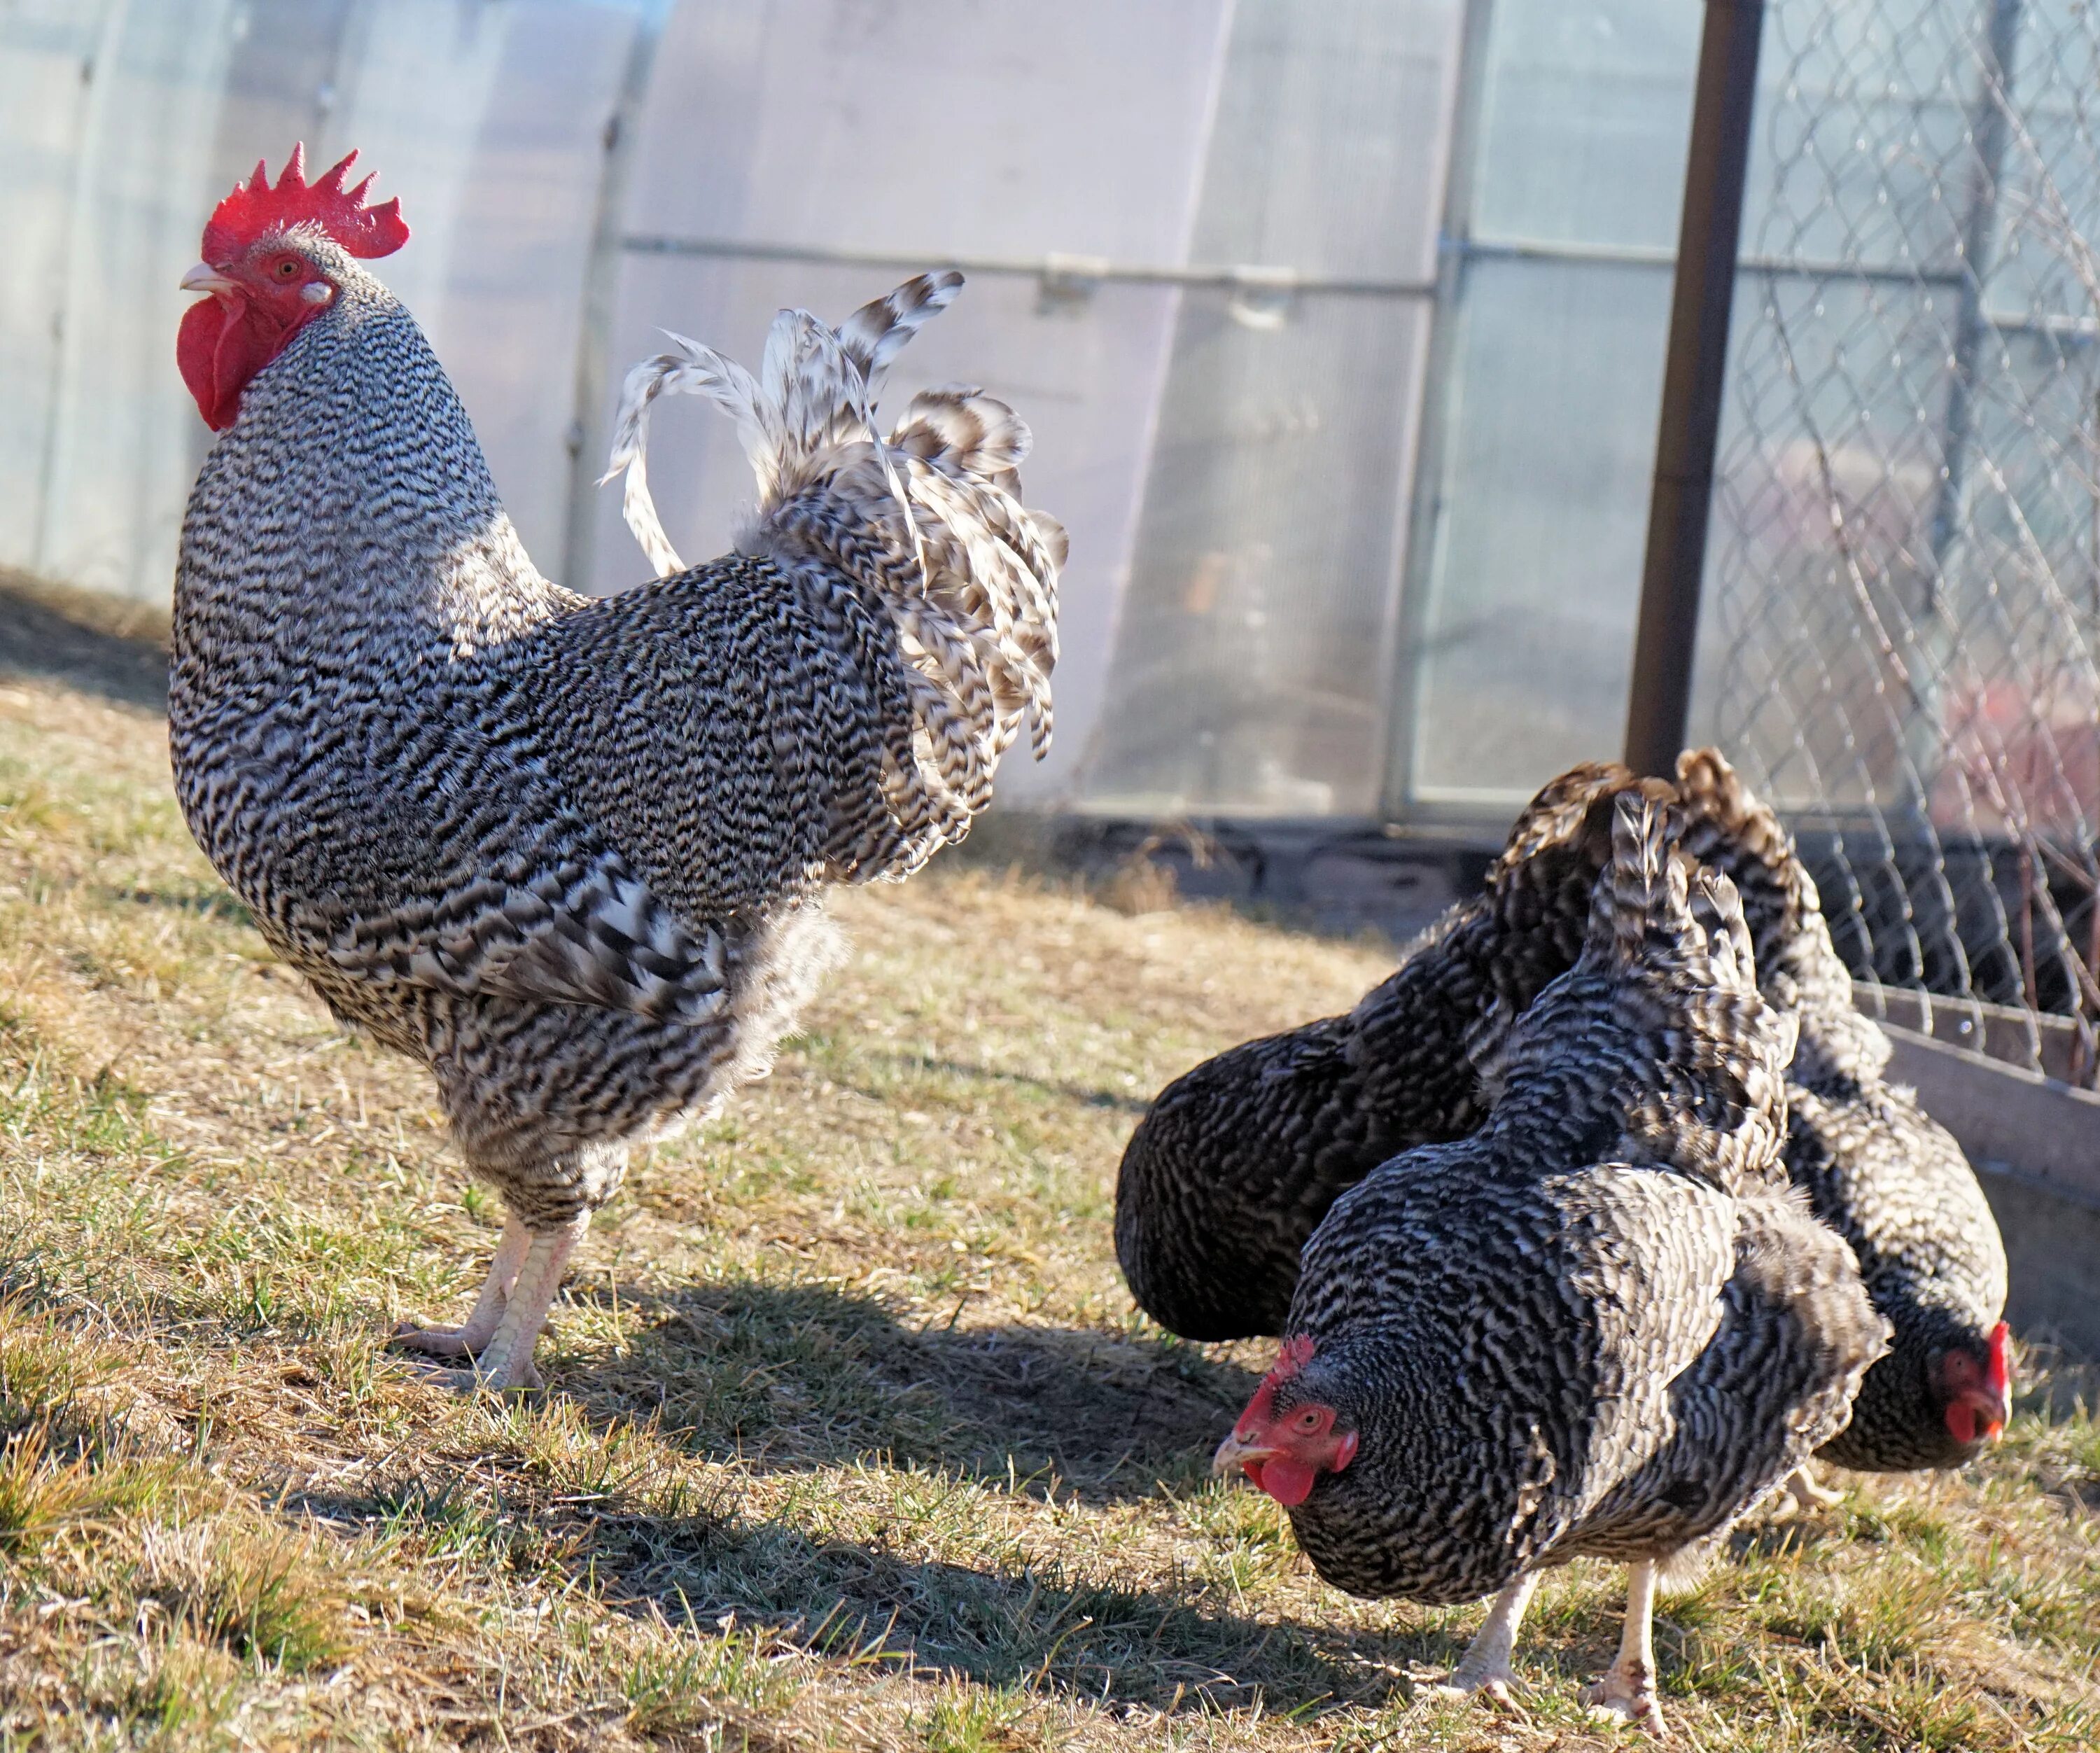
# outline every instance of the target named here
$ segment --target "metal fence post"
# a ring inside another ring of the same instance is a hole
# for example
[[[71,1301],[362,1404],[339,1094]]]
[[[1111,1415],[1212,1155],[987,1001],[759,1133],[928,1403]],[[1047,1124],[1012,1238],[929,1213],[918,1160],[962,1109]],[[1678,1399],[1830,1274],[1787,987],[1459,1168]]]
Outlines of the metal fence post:
[[[1722,410],[1764,6],[1763,0],[1707,0],[1692,126],[1652,492],[1632,672],[1625,759],[1643,774],[1671,775],[1686,735],[1718,430]]]

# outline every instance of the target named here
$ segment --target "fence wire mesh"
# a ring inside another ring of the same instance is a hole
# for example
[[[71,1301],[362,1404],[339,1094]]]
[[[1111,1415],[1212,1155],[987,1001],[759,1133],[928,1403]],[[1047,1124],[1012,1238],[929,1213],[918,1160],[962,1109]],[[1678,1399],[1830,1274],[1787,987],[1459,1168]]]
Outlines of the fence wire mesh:
[[[2100,10],[2083,0],[1774,0],[1765,29],[1761,151],[1749,198],[1702,683],[1713,733],[1795,819],[1841,950],[1891,1017],[2076,1083],[2094,1084],[2100,977],[2095,824],[2100,815]]]

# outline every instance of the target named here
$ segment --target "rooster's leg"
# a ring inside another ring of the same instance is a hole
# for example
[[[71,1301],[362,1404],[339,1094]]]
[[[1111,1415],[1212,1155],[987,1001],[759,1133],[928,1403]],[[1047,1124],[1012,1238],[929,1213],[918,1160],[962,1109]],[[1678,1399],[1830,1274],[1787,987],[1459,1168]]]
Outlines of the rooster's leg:
[[[1482,1694],[1499,1703],[1511,1704],[1510,1689],[1515,1682],[1511,1661],[1518,1629],[1538,1579],[1534,1572],[1516,1577],[1497,1595],[1485,1623],[1448,1680],[1435,1689],[1449,1697]]]
[[[441,1356],[455,1357],[473,1353],[488,1343],[496,1333],[532,1237],[524,1225],[514,1214],[509,1215],[485,1283],[465,1323],[457,1327],[427,1327],[404,1322],[395,1328],[390,1341],[399,1348]]]
[[[1617,1658],[1588,1694],[1587,1701],[1595,1715],[1637,1725],[1658,1736],[1663,1732],[1663,1721],[1656,1691],[1652,1621],[1657,1576],[1657,1561],[1646,1559],[1630,1565],[1627,1606]]]
[[[437,1372],[435,1380],[463,1391],[484,1389],[498,1391],[538,1384],[532,1354],[559,1286],[567,1259],[589,1226],[589,1213],[585,1212],[556,1229],[528,1233],[529,1243],[493,1336],[477,1357],[474,1368]]]

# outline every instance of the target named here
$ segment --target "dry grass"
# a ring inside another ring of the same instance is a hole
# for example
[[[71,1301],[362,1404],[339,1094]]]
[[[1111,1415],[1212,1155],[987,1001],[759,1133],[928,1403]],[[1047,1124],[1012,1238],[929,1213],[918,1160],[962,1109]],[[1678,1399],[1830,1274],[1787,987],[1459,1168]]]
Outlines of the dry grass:
[[[1603,1745],[1573,1702],[1616,1636],[1617,1577],[1582,1565],[1548,1582],[1520,1661],[1531,1706],[1520,1722],[1414,1699],[1414,1680],[1449,1665],[1479,1614],[1348,1601],[1308,1574],[1273,1504],[1203,1470],[1259,1355],[1178,1345],[1132,1314],[1108,1243],[1113,1166],[1143,1098],[1202,1053],[1346,1002],[1381,969],[1380,956],[1193,909],[1127,916],[1053,886],[960,869],[839,904],[858,949],[779,1068],[719,1125],[645,1159],[593,1232],[540,1356],[553,1389],[536,1405],[465,1402],[426,1389],[377,1342],[393,1318],[459,1310],[486,1262],[498,1214],[456,1175],[418,1075],[343,1035],[271,960],[191,846],[169,797],[158,721],[49,684],[0,686],[0,1744],[12,1746],[931,1747],[1537,1748]],[[1822,1526],[1761,1531],[1662,1618],[1659,1641],[1678,1738],[1700,1749],[2089,1749],[2100,1737],[2100,1424],[2062,1398],[2052,1416],[2028,1404],[2001,1451],[1964,1477],[1861,1481]]]

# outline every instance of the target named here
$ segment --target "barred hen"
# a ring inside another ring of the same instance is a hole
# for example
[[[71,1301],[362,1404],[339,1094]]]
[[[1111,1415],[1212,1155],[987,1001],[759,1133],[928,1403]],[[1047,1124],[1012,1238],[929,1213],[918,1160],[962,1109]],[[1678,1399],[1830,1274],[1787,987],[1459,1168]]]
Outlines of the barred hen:
[[[713,1107],[737,1081],[759,1075],[836,948],[820,906],[825,885],[904,876],[967,829],[1022,724],[1046,741],[1062,530],[1017,499],[1027,430],[1004,404],[961,387],[919,396],[885,443],[872,425],[872,400],[890,358],[960,288],[959,275],[920,276],[832,330],[801,311],[781,314],[757,378],[690,342],[630,378],[615,466],[632,466],[629,511],[655,554],[667,556],[640,472],[645,411],[661,388],[699,388],[731,411],[759,475],[759,498],[734,554],[605,601],[582,598],[536,572],[501,507],[466,414],[410,314],[362,264],[407,241],[397,201],[369,207],[339,165],[310,186],[298,150],[273,187],[262,166],[214,211],[177,347],[182,373],[219,440],[199,474],[183,528],[176,589],[170,731],[178,792],[193,833],[276,949],[345,1020],[428,1066],[469,1172],[501,1194],[510,1215],[483,1291],[463,1325],[400,1331],[404,1346],[474,1363],[443,1375],[453,1386],[529,1384],[533,1349],[568,1256],[623,1174],[629,1147]]]
[[[1568,970],[1581,950],[1595,882],[1610,858],[1612,799],[1642,786],[1625,767],[1596,764],[1573,769],[1540,791],[1518,819],[1480,897],[1456,906],[1403,952],[1398,969],[1347,1013],[1238,1046],[1201,1065],[1165,1088],[1132,1136],[1119,1169],[1114,1234],[1118,1259],[1134,1297],[1163,1327],[1189,1339],[1223,1340],[1281,1332],[1297,1278],[1299,1251],[1335,1199],[1379,1163],[1416,1145],[1465,1137],[1485,1121],[1489,1107],[1473,1058],[1553,979]]]
[[[1822,1459],[1857,1470],[1892,1471],[1958,1467],[2001,1433],[2010,1411],[2006,1260],[1996,1220],[1960,1145],[1919,1107],[1913,1091],[1882,1081],[1892,1049],[1882,1030],[1855,1009],[1851,975],[1834,949],[1814,881],[1776,816],[1749,793],[1726,761],[1709,749],[1682,755],[1678,775],[1683,850],[1705,867],[1727,873],[1739,891],[1755,951],[1761,991],[1798,1019],[1801,1039],[1790,1068],[1787,1168],[1819,1217],[1852,1245],[1875,1305],[1894,1325],[1892,1350],[1867,1374],[1848,1426],[1821,1452]],[[1804,1474],[1798,1494],[1818,1495]]]
[[[1296,1538],[1322,1577],[1352,1593],[1447,1604],[1500,1592],[1489,1619],[1452,1679],[1458,1689],[1507,1689],[1517,1626],[1539,1573],[1582,1555],[1626,1561],[1631,1571],[1619,1655],[1590,1697],[1608,1711],[1660,1730],[1649,1616],[1658,1577],[1681,1574],[1845,1422],[1855,1390],[1886,1337],[1845,1243],[1811,1216],[1780,1163],[1793,1020],[1757,995],[1748,935],[1732,886],[1672,854],[1662,809],[1630,797],[1616,805],[1612,865],[1599,882],[1580,961],[1531,1007],[1501,1044],[1492,1117],[1471,1139],[1421,1147],[1385,1164],[1336,1200],[1308,1244],[1281,1356],[1216,1455],[1287,1507]]]

